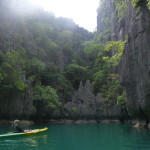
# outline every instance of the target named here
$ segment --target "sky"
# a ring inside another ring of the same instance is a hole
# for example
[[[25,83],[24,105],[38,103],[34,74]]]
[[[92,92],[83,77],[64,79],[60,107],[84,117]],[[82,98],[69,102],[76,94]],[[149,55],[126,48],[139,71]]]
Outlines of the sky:
[[[93,31],[94,31],[97,25],[97,9],[99,5],[99,0],[31,0],[36,3],[37,3],[42,6],[45,10],[52,11],[55,15],[57,17],[65,17],[70,19],[74,19],[72,20],[81,27],[82,27],[92,32]]]

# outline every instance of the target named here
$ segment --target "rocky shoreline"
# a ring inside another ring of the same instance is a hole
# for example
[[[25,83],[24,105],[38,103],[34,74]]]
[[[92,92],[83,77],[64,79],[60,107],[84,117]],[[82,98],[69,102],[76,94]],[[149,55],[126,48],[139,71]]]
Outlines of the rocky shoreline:
[[[127,120],[123,122],[119,120],[115,119],[117,120],[107,120],[109,119],[101,120],[82,120],[78,119],[80,120],[63,119],[59,119],[55,120],[56,119],[52,119],[48,120],[42,120],[38,121],[24,120],[20,120],[20,125],[23,126],[27,126],[39,124],[94,124],[101,123],[105,124],[112,123],[128,123],[133,124],[131,125],[135,128],[141,128],[146,127],[150,128],[150,124],[146,125],[146,123],[141,121],[135,120]],[[11,120],[1,120],[0,122],[0,126],[8,126],[12,125],[13,121]]]

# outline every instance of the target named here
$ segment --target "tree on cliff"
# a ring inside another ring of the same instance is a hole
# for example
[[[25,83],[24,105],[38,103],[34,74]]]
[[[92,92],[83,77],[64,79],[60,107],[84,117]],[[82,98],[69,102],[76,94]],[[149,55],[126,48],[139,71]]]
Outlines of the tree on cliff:
[[[20,1],[15,0],[15,1],[2,0],[0,3],[0,22],[1,20],[0,31],[1,34],[0,41],[0,93],[3,93],[0,96],[0,101],[4,101],[6,97],[11,100],[12,97],[17,99],[21,95],[28,98],[25,91],[28,89],[40,89],[45,96],[46,91],[48,91],[49,95],[40,98],[45,102],[45,97],[51,97],[50,101],[48,101],[48,107],[52,109],[54,107],[58,105],[57,101],[65,102],[65,100],[68,100],[77,87],[78,83],[74,84],[75,76],[70,80],[67,75],[68,73],[64,68],[69,68],[69,65],[75,62],[80,65],[76,66],[76,71],[79,70],[82,75],[86,75],[87,69],[81,65],[83,55],[82,51],[83,49],[81,43],[87,40],[91,40],[93,34],[75,24],[71,19],[63,18],[57,18],[51,13],[45,11],[38,7],[31,5],[29,1],[24,0]],[[22,9],[26,6],[31,9]],[[36,95],[34,95],[34,99],[38,99]],[[81,80],[85,80],[81,75]],[[80,80],[78,74],[78,82]],[[53,91],[57,90],[57,94]],[[32,94],[32,90],[30,91]]]

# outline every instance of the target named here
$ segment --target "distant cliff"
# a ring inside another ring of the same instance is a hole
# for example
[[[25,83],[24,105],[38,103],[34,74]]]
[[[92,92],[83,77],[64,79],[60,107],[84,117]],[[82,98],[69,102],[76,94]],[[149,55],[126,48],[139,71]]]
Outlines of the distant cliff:
[[[71,64],[78,61],[83,62],[82,59],[83,49],[81,45],[84,41],[91,40],[93,35],[85,29],[80,27],[70,19],[60,17],[57,19],[53,13],[47,12],[38,6],[32,4],[31,0],[1,0],[0,3],[0,119],[34,119],[44,118],[48,114],[50,117],[60,112],[63,102],[68,100],[74,91],[79,82],[77,79],[73,86],[67,74],[71,73],[67,69],[70,63]],[[87,70],[79,64],[80,65],[72,65],[77,67],[82,71]]]

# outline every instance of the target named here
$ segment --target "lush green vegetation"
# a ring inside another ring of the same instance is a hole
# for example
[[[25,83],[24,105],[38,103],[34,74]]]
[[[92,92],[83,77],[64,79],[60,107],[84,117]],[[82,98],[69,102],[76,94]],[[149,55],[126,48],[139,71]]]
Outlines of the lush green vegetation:
[[[125,105],[125,98],[123,93],[124,93],[120,85],[118,77],[118,73],[116,70],[120,61],[121,57],[123,53],[125,41],[110,41],[105,44],[95,44],[93,41],[93,48],[91,45],[87,50],[85,47],[85,52],[88,54],[95,52],[95,59],[91,60],[93,61],[92,65],[89,65],[90,70],[92,70],[92,81],[93,89],[95,94],[100,93],[101,93],[104,99],[104,100],[107,104],[110,107],[115,104],[120,104],[123,108]],[[87,43],[88,42],[84,43],[87,44]]]
[[[9,9],[9,5],[4,3],[3,7],[0,10],[0,18],[1,22],[0,29],[1,34],[0,41],[0,100],[19,94],[25,94],[25,91],[30,87],[33,91],[33,97],[34,101],[41,101],[45,102],[47,108],[52,112],[59,111],[66,102],[71,101],[74,92],[78,89],[80,81],[92,80],[91,81],[95,95],[101,93],[108,107],[115,104],[119,104],[123,107],[125,106],[124,97],[124,93],[119,83],[117,68],[124,49],[124,41],[111,41],[110,20],[110,16],[106,17],[107,15],[104,10],[102,13],[103,19],[101,20],[105,26],[104,31],[100,33],[96,32],[93,34],[75,24],[73,21],[65,18],[57,18],[52,14],[44,11],[37,7],[29,16],[25,12],[24,14],[16,13],[16,11]],[[120,12],[126,7],[123,2],[116,1],[116,5],[120,18],[122,18],[124,13]],[[71,112],[75,115],[78,110],[78,108],[73,107]],[[6,14],[9,18],[6,22],[5,9],[9,10]]]
[[[118,14],[121,18],[125,15],[127,7],[127,2],[124,0],[112,0],[114,1],[116,5],[116,9],[118,10]],[[142,2],[142,0],[131,0],[131,3],[133,7],[137,8],[138,12],[140,9],[140,5]],[[146,3],[148,4],[146,4],[148,9],[150,9],[150,0],[146,0]]]
[[[115,24],[123,20],[127,11],[128,6],[124,0],[112,0],[115,6],[116,10],[115,9],[113,14],[110,10],[108,10],[109,4],[108,6],[107,1],[101,0],[101,4],[98,10],[97,10],[100,17],[98,21],[99,21],[99,25],[98,32],[94,34],[94,43],[92,48],[90,48],[92,52],[96,52],[97,57],[95,57],[95,61],[91,64],[94,64],[92,76],[92,83],[94,91],[95,94],[100,93],[101,93],[106,104],[108,110],[112,105],[117,104],[121,105],[123,109],[125,106],[125,95],[123,90],[119,82],[118,67],[122,54],[123,54],[125,41],[117,41],[117,37],[115,34],[115,29],[113,28],[118,26]],[[98,49],[98,51],[95,46],[97,44],[99,44]],[[110,24],[110,20],[116,21]],[[107,10],[102,10],[107,7]],[[111,40],[115,38],[116,41]]]
[[[47,103],[47,107],[50,109],[56,109],[62,106],[62,104],[63,103],[59,102],[59,96],[57,94],[56,90],[52,88],[49,86],[43,87],[45,86],[37,85],[39,86],[35,86],[34,89],[34,98],[35,100],[46,101]]]
[[[124,46],[125,42],[123,41],[109,41],[111,42],[107,42],[104,47],[104,50],[107,51],[112,51],[113,55],[111,56],[107,56],[105,57],[104,55],[103,60],[110,66],[118,66],[119,63],[124,50]]]
[[[118,12],[119,17],[122,17],[120,19],[125,15],[127,7],[127,2],[124,0],[113,0],[111,1],[115,2],[116,8]],[[138,8],[136,9],[140,9],[140,3],[142,3],[142,0],[131,0],[131,2],[132,6]],[[146,0],[148,10],[149,8],[150,10],[150,0]]]
[[[122,21],[125,17],[126,14],[128,10],[128,5],[129,3],[127,1],[123,0],[112,0],[112,1],[115,5],[117,13],[118,21],[118,22]],[[141,0],[131,0],[131,2],[132,6],[136,8],[136,12],[139,12],[141,8],[141,4],[144,2]],[[147,8],[150,9],[150,0],[146,0],[144,3],[146,2]]]
[[[32,98],[39,101],[41,100],[46,101],[48,109],[54,110],[59,109],[62,104],[69,100],[73,93],[78,87],[81,80],[85,81],[88,77],[88,68],[83,65],[82,54],[83,56],[82,47],[82,42],[92,39],[92,33],[91,33],[75,24],[72,20],[64,18],[57,18],[51,13],[43,11],[40,7],[32,7],[29,1],[21,3],[16,2],[17,6],[21,9],[16,9],[14,4],[12,5],[6,1],[0,1],[0,18],[1,22],[0,29],[1,34],[0,41],[0,99],[2,100],[8,97],[8,98],[17,96],[19,94],[25,94],[25,91],[29,88],[33,89],[34,93]],[[32,11],[30,13],[30,10],[19,12],[22,8],[23,4],[31,7]],[[9,10],[7,12],[4,10]]]
[[[119,22],[123,20],[127,12],[127,8],[128,8],[127,4],[125,0],[112,0],[115,4],[116,9],[117,11],[117,15],[119,19],[118,20]]]
[[[150,0],[147,0],[147,6],[149,10],[150,8]]]

